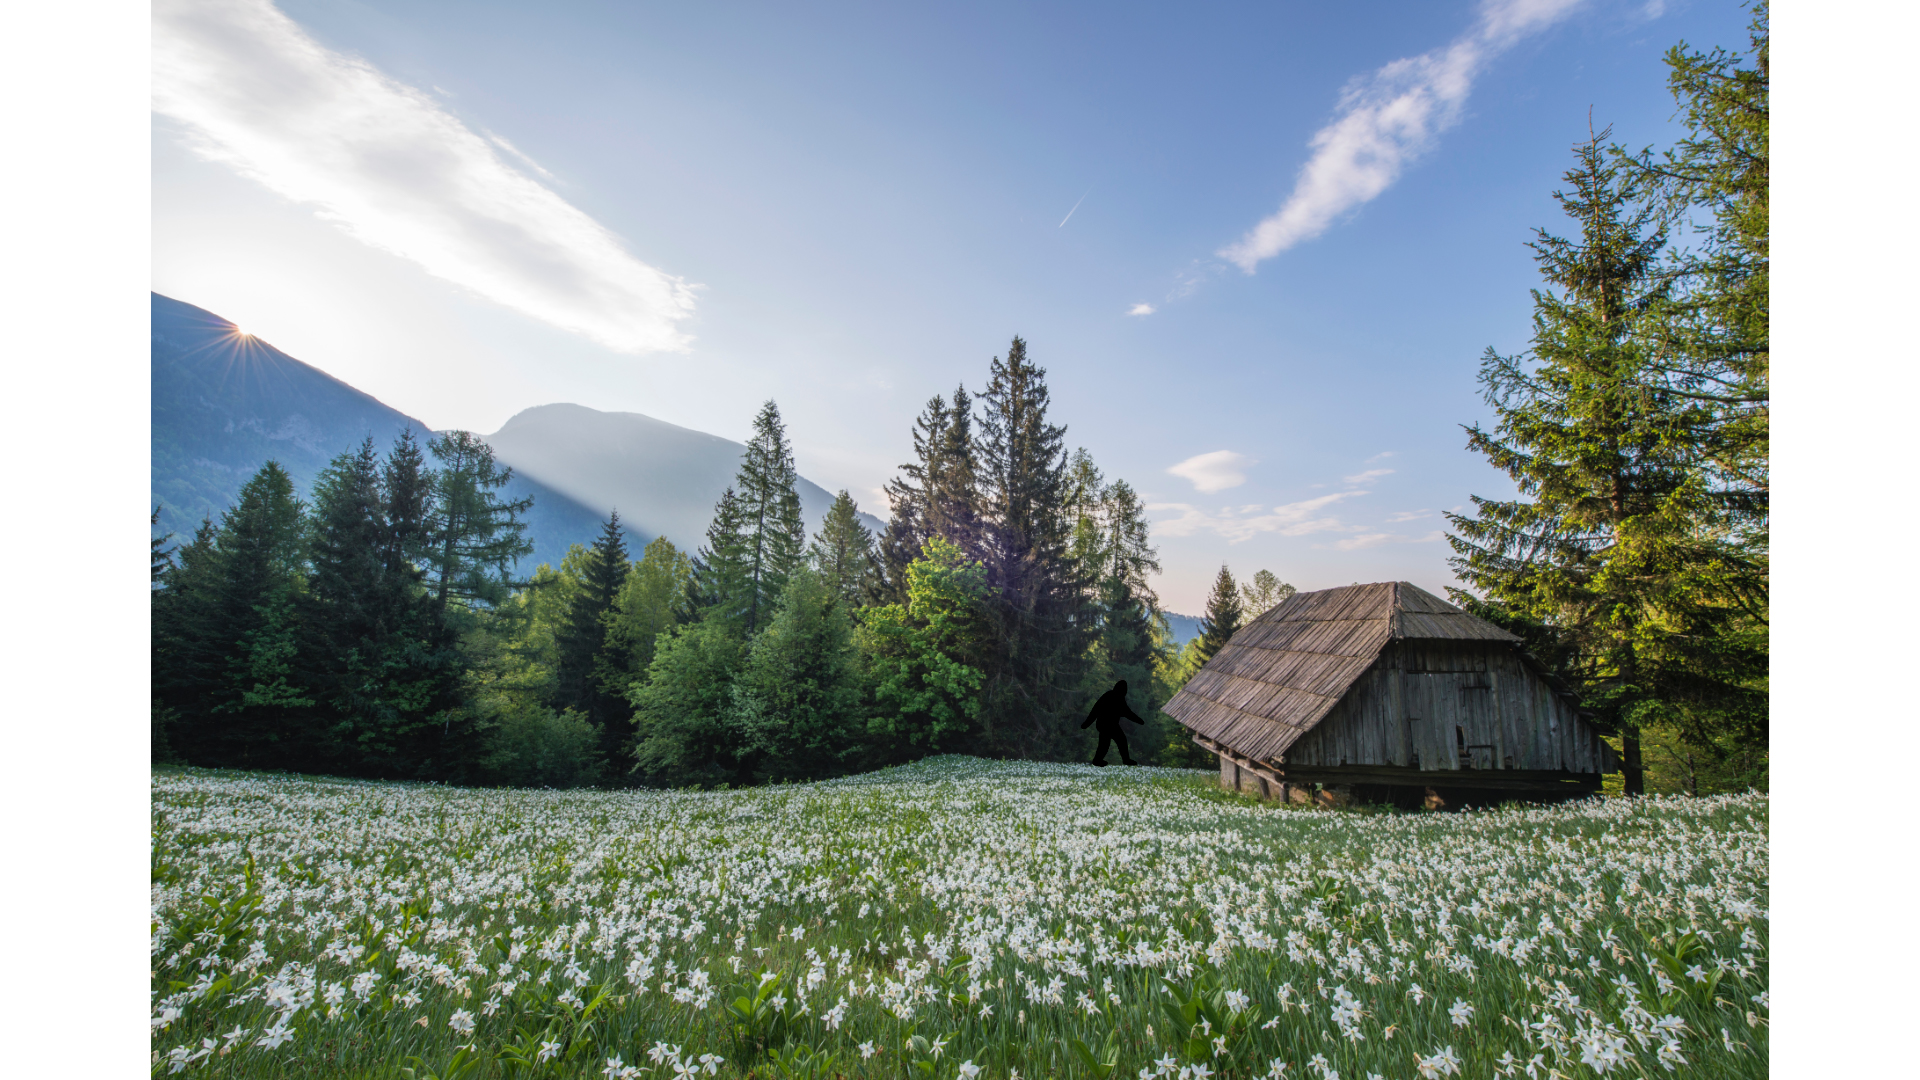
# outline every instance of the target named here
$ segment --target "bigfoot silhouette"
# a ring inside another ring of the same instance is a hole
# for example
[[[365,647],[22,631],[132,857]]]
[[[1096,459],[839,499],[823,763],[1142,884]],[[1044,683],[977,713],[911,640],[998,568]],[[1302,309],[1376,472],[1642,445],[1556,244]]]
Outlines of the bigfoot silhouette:
[[[1132,712],[1126,701],[1127,685],[1126,680],[1120,680],[1097,700],[1081,728],[1096,724],[1099,737],[1098,748],[1091,763],[1097,766],[1107,766],[1106,757],[1110,743],[1117,743],[1122,763],[1129,766],[1138,764],[1130,756],[1127,740],[1119,721],[1124,717],[1144,726],[1145,721]]]

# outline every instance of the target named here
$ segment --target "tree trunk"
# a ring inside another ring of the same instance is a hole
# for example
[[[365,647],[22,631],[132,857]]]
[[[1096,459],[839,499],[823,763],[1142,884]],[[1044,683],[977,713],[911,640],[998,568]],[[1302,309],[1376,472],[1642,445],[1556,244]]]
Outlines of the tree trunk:
[[[1622,728],[1623,769],[1624,793],[1629,796],[1644,795],[1644,774],[1640,736],[1637,727],[1627,726]]]

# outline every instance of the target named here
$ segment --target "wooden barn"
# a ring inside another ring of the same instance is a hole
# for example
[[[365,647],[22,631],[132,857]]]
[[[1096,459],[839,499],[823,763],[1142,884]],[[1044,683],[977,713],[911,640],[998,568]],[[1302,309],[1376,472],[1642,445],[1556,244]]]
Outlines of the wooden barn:
[[[1163,709],[1188,729],[1196,743],[1219,756],[1222,786],[1269,798],[1389,801],[1401,806],[1483,804],[1513,798],[1536,800],[1576,796],[1599,790],[1603,773],[1615,770],[1612,751],[1582,716],[1572,693],[1520,647],[1519,638],[1406,582],[1386,582],[1295,594],[1240,629]]]

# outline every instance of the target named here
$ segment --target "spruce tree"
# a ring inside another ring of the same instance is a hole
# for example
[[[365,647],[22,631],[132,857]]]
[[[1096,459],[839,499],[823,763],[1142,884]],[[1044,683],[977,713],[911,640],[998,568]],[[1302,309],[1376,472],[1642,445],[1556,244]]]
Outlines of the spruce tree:
[[[1201,636],[1196,640],[1195,655],[1199,665],[1204,665],[1225,645],[1242,626],[1245,614],[1240,593],[1228,568],[1223,563],[1208,599],[1201,625]]]
[[[743,542],[744,512],[733,488],[729,487],[723,493],[708,527],[705,543],[693,559],[687,607],[694,620],[714,622],[742,639],[746,636],[747,618],[753,587],[749,562]]]
[[[796,487],[798,478],[791,451],[776,404],[769,399],[755,419],[753,435],[747,445],[736,482],[741,527],[740,540],[749,588],[746,595],[745,630],[750,637],[770,613],[788,577],[803,559],[805,544],[804,525]]]
[[[1073,523],[1068,513],[1067,453],[1064,447],[1065,428],[1046,422],[1049,399],[1044,370],[1028,361],[1025,341],[1015,336],[1005,359],[992,358],[989,387],[982,393],[983,411],[978,447],[982,506],[982,546],[996,629],[996,651],[990,661],[985,691],[986,713],[994,725],[987,735],[1002,752],[1053,759],[1072,753],[1079,734],[1076,715],[1094,626],[1087,609],[1087,586],[1069,551]]]
[[[1751,626],[1765,603],[1765,571],[1732,528],[1746,496],[1715,482],[1703,439],[1714,427],[1714,406],[1678,386],[1663,361],[1661,320],[1673,284],[1659,262],[1667,235],[1638,175],[1604,153],[1605,131],[1576,148],[1577,163],[1555,197],[1580,231],[1571,241],[1540,230],[1532,249],[1550,290],[1537,290],[1531,355],[1505,358],[1488,349],[1480,376],[1498,420],[1492,431],[1469,426],[1469,443],[1511,478],[1522,498],[1504,501],[1475,497],[1472,516],[1450,514],[1455,571],[1491,609],[1542,625],[1565,643],[1586,703],[1621,737],[1627,793],[1644,790],[1639,728],[1660,720],[1699,730],[1721,727],[1765,737],[1764,649]]]
[[[730,722],[740,733],[743,747],[752,754],[757,777],[773,781],[818,779],[854,771],[866,749],[860,711],[862,692],[849,610],[823,576],[804,565],[793,572],[766,627],[754,638],[736,683]]]
[[[619,678],[626,666],[608,653],[608,630],[614,616],[616,600],[628,576],[630,565],[623,531],[615,510],[588,552],[577,591],[568,610],[565,622],[556,635],[555,706],[577,711],[601,732],[603,747],[610,757],[620,754],[631,733],[630,711],[624,697],[624,680]]]
[[[872,534],[859,519],[857,504],[843,488],[836,496],[809,550],[809,561],[844,610],[849,613],[867,605],[875,596],[879,567]]]
[[[980,558],[982,540],[979,477],[972,418],[973,400],[962,384],[955,389],[951,403],[936,394],[916,419],[912,435],[916,461],[901,466],[902,475],[885,484],[892,517],[880,539],[881,597],[888,602],[905,603],[905,568],[920,556],[925,540],[937,535],[958,547],[971,558]]]
[[[165,547],[166,542],[172,538],[172,533],[150,537],[151,580],[151,584],[158,584],[166,572],[172,565],[171,550]],[[156,504],[150,516],[150,528],[157,528],[161,507]]]
[[[512,480],[512,469],[499,466],[489,445],[468,431],[449,431],[432,440],[429,449],[440,466],[435,475],[433,511],[425,560],[436,603],[444,616],[450,603],[456,600],[487,607],[497,606],[515,589],[527,584],[514,578],[513,567],[534,549],[525,536],[526,524],[522,517],[532,508],[533,496],[505,501],[496,493]]]

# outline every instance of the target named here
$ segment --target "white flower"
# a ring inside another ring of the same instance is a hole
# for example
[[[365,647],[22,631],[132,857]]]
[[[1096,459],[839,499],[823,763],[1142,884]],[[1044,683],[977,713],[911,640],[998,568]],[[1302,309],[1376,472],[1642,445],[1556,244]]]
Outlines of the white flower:
[[[973,1080],[979,1075],[982,1070],[981,1066],[976,1066],[970,1059],[961,1063],[958,1067],[958,1074],[966,1080]]]
[[[536,1063],[543,1063],[556,1057],[563,1045],[557,1041],[543,1041],[536,1054]]]
[[[1436,1080],[1440,1077],[1458,1074],[1461,1062],[1452,1046],[1447,1046],[1430,1057],[1420,1058],[1416,1055],[1416,1067],[1423,1080]]]
[[[1238,989],[1227,991],[1224,996],[1229,1010],[1236,1013],[1245,1011],[1251,1002],[1248,995]]]
[[[1688,1063],[1682,1052],[1679,1040],[1668,1039],[1659,1049],[1657,1053],[1657,1060],[1667,1071],[1674,1071],[1677,1065],[1684,1065]]]
[[[469,1035],[475,1030],[473,1015],[465,1010],[455,1010],[450,1017],[448,1026],[456,1033],[462,1035]]]
[[[871,1058],[877,1051],[874,1043],[870,1041],[862,1042],[859,1046],[859,1051],[863,1060]],[[865,905],[861,914],[865,915]]]
[[[1474,1007],[1470,1004],[1461,999],[1457,999],[1448,1010],[1453,1025],[1457,1027],[1467,1027],[1474,1013]]]

